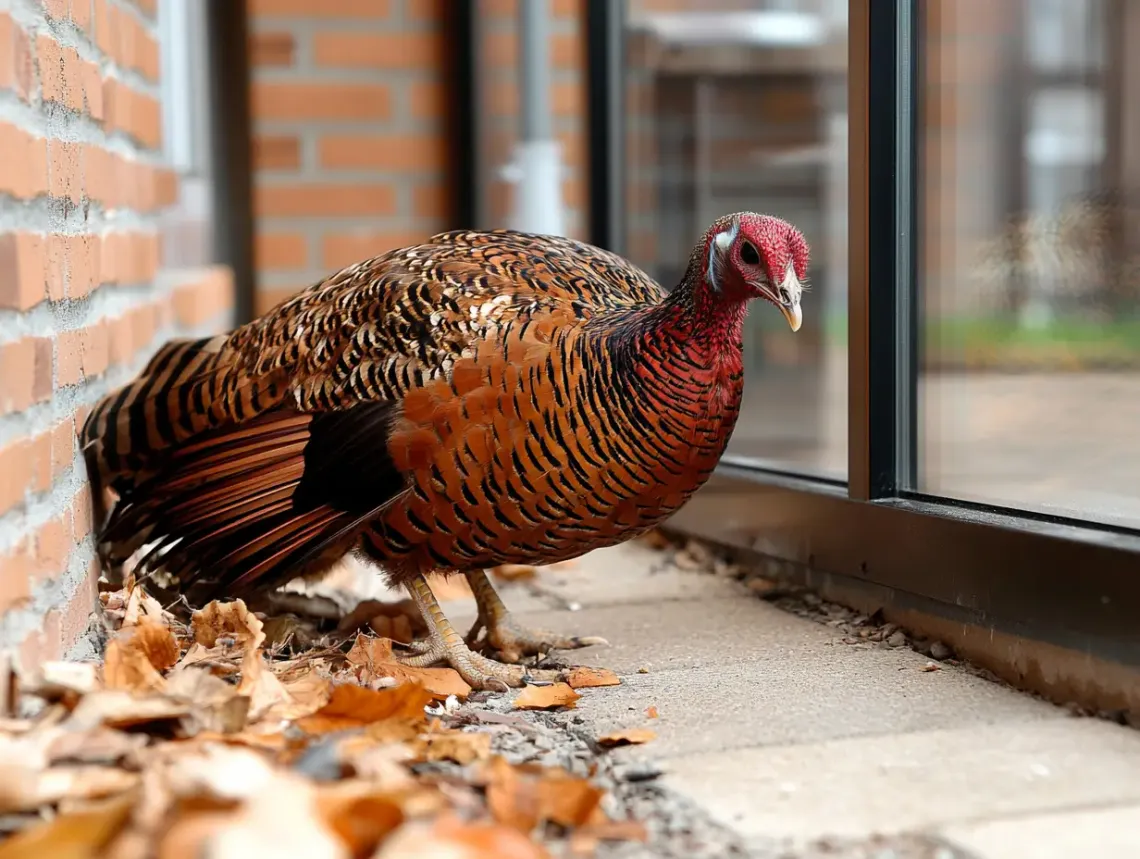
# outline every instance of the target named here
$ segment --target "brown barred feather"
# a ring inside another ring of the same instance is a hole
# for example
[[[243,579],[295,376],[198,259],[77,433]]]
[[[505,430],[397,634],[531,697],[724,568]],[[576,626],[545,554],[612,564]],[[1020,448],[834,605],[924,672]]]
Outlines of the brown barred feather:
[[[81,436],[93,481],[119,496],[100,533],[100,553],[111,568],[141,551],[140,567],[196,601],[274,584],[322,569],[354,547],[380,563],[394,583],[426,571],[464,572],[506,562],[539,563],[568,558],[650,528],[674,511],[706,480],[720,458],[736,420],[742,383],[739,336],[744,299],[724,300],[707,282],[714,235],[741,228],[741,215],[720,219],[695,249],[685,282],[670,294],[620,256],[568,239],[506,231],[453,231],[348,267],[226,336],[167,344],[134,381],[105,398],[90,415]]]

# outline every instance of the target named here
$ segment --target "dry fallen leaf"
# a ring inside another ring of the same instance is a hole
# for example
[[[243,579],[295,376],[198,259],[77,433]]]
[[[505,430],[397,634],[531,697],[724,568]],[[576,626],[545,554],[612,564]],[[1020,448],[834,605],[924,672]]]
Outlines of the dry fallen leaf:
[[[502,581],[521,581],[530,580],[536,578],[538,572],[536,567],[530,565],[510,564],[504,564],[493,568],[491,571],[492,575]]]
[[[47,759],[53,764],[77,764],[121,765],[124,761],[134,768],[140,753],[147,744],[149,738],[145,734],[130,733],[97,725],[94,729],[80,731],[68,730],[62,731],[52,739],[46,750]]]
[[[158,622],[163,622],[164,612],[160,603],[155,599],[147,594],[141,586],[133,584],[130,588],[124,607],[124,614],[121,625],[123,627],[135,626],[145,618]]]
[[[0,845],[0,855],[5,859],[92,859],[103,854],[103,849],[125,823],[131,812],[136,798],[131,792],[89,804],[83,808],[66,812],[14,835]]]
[[[581,697],[572,687],[565,683],[555,683],[547,686],[526,686],[513,702],[514,708],[527,710],[550,709],[563,707],[572,708],[576,707],[576,703]]]
[[[312,715],[298,719],[295,724],[304,731],[311,734],[319,734],[360,727],[371,723],[389,720],[421,722],[425,720],[424,706],[433,700],[433,696],[417,684],[408,683],[395,687],[379,690],[368,689],[351,683],[342,683],[333,687],[329,701],[319,710]]]
[[[265,636],[264,646],[269,649],[287,647],[293,652],[309,649],[315,645],[322,637],[313,623],[294,614],[283,614],[266,619],[262,625]]]
[[[157,722],[165,722],[179,719],[191,712],[188,704],[167,697],[155,695],[139,696],[123,690],[102,690],[82,699],[68,718],[67,725],[74,730],[90,729],[100,725],[117,728],[135,727]]]
[[[436,859],[549,859],[550,854],[541,846],[512,828],[488,823],[466,823],[449,814],[432,824],[418,823],[404,826],[389,838],[373,859],[422,859],[427,856]]]
[[[43,663],[30,672],[20,685],[20,691],[34,695],[49,702],[60,701],[73,705],[82,696],[96,691],[100,686],[96,665],[88,662],[73,662],[54,661]]]
[[[599,737],[596,743],[605,748],[627,745],[643,744],[656,738],[656,732],[647,728],[632,728],[611,732]]]
[[[572,688],[587,688],[620,685],[621,680],[614,672],[608,669],[583,666],[577,666],[570,671],[567,681]]]
[[[658,708],[652,705],[646,709],[646,714],[647,718],[655,719],[659,717]]]
[[[265,634],[262,621],[249,611],[244,601],[239,599],[226,602],[214,600],[202,609],[194,612],[192,616],[192,629],[195,642],[209,648],[214,647],[221,640],[231,639],[244,646],[247,651],[260,649],[265,639]]]
[[[237,688],[203,668],[191,667],[176,669],[168,679],[166,691],[171,698],[184,701],[190,706],[190,713],[183,721],[184,730],[190,735],[205,731],[227,734],[241,731],[245,726],[251,710],[251,697],[245,694],[240,694]]]
[[[341,783],[321,788],[316,801],[316,814],[338,838],[354,857],[371,857],[382,842],[404,822],[405,815],[398,797],[376,792],[372,786],[361,783]]]
[[[257,790],[247,794],[243,803],[231,813],[223,816],[213,815],[203,823],[191,817],[180,826],[176,823],[165,835],[158,855],[172,857],[207,856],[211,859],[248,859],[255,856],[300,857],[307,859],[351,859],[350,852],[333,831],[317,814],[314,785],[288,772],[278,771]]]
[[[120,689],[138,692],[147,691],[162,691],[165,687],[165,680],[161,673],[176,664],[181,654],[181,650],[170,628],[148,616],[143,616],[137,625],[125,627],[107,644],[104,666],[104,682],[108,689]]]
[[[573,776],[561,769],[531,765],[512,766],[504,758],[497,756],[491,759],[488,769],[486,795],[488,808],[495,820],[525,833],[532,832],[541,822],[550,821],[569,828],[606,820],[599,805],[605,791],[586,780]]]
[[[465,731],[448,731],[439,733],[424,733],[419,735],[413,745],[418,759],[425,761],[433,761],[450,760],[462,765],[488,760],[491,756],[492,736],[488,733]]]
[[[0,764],[0,813],[34,810],[42,806],[56,803],[62,800],[91,800],[117,795],[138,785],[139,775],[116,767],[72,765],[57,766],[37,771],[28,766]]]
[[[356,675],[362,685],[371,686],[379,679],[391,678],[399,683],[419,683],[437,700],[444,700],[451,694],[464,701],[471,692],[471,688],[454,669],[445,667],[431,668],[421,668],[406,666],[394,660],[391,641],[381,638],[372,638],[359,633],[346,658],[348,663],[354,667]]]
[[[248,649],[242,663],[242,680],[237,688],[238,692],[249,697],[249,721],[292,720],[315,713],[328,702],[331,691],[327,680],[314,670],[288,683],[281,681],[268,667],[258,651]]]

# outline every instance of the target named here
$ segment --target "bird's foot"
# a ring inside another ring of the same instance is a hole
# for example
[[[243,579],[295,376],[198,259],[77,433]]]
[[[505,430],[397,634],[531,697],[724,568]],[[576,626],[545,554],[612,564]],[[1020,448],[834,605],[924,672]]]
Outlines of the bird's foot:
[[[556,670],[532,669],[519,665],[507,665],[474,652],[462,640],[449,645],[439,636],[433,635],[428,640],[413,643],[411,655],[398,657],[401,663],[410,667],[426,667],[443,663],[455,669],[473,689],[505,692],[510,688],[520,687],[530,682],[552,682],[564,679],[564,672]]]
[[[606,639],[595,636],[568,636],[544,630],[529,629],[518,624],[508,612],[497,620],[486,624],[486,634],[482,645],[497,653],[504,662],[517,663],[525,656],[547,654],[554,650],[573,650],[591,646],[609,644]],[[473,635],[485,623],[480,619],[466,638],[469,644],[475,640]]]

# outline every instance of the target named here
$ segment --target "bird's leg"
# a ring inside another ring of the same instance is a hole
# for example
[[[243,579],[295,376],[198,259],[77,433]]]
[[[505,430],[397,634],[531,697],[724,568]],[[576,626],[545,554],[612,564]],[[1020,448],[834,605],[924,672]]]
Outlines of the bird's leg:
[[[481,627],[486,627],[486,641],[506,662],[517,663],[522,656],[549,652],[553,650],[568,650],[609,643],[601,637],[587,637],[567,636],[542,630],[529,630],[516,623],[492,584],[485,570],[465,574],[477,604],[479,615],[466,640],[472,644]]]
[[[429,627],[428,646],[415,654],[399,659],[403,664],[414,667],[424,667],[444,661],[455,669],[472,688],[505,690],[510,687],[519,687],[531,680],[557,680],[562,678],[562,672],[547,670],[529,670],[519,665],[506,665],[473,652],[459,635],[443,612],[423,575],[417,575],[407,588]]]

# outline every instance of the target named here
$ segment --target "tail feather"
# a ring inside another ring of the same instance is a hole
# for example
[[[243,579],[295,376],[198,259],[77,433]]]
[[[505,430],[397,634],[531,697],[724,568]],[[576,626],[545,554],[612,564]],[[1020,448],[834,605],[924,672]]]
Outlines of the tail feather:
[[[404,481],[384,453],[386,434],[396,411],[390,403],[366,404],[348,412],[316,415],[279,407],[240,423],[231,423],[207,432],[185,444],[171,446],[150,476],[127,482],[100,538],[100,552],[108,565],[120,565],[141,552],[136,574],[150,577],[158,592],[179,592],[194,602],[311,573],[337,559],[354,541],[360,528],[406,489]]]

